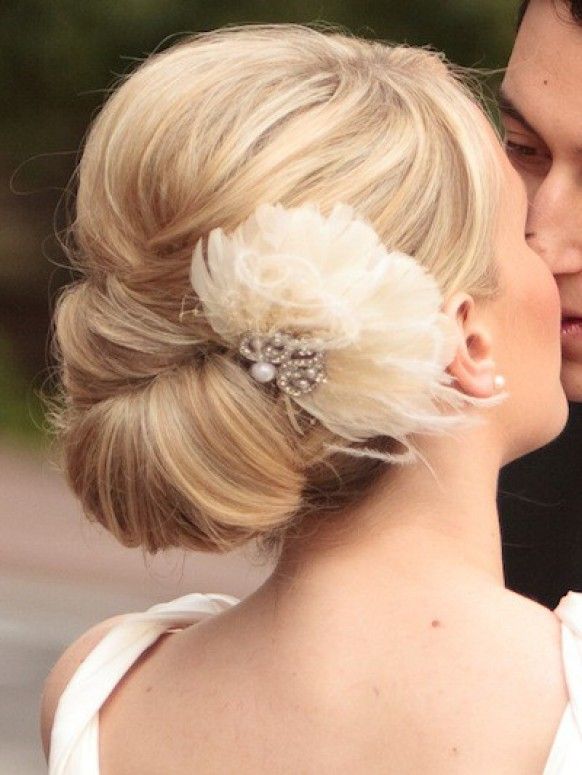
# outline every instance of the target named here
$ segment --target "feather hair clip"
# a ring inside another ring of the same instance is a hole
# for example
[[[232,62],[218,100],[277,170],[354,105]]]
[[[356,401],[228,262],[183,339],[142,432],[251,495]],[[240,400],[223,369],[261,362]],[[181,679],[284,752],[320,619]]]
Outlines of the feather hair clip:
[[[331,431],[349,442],[361,442],[384,435],[399,441],[407,452],[401,456],[370,452],[381,460],[412,460],[410,434],[441,432],[467,420],[459,411],[469,403],[492,406],[502,398],[472,399],[458,392],[445,368],[453,361],[459,342],[456,326],[442,311],[443,297],[436,281],[413,257],[385,247],[374,229],[347,205],[337,204],[326,218],[313,203],[295,208],[264,204],[228,235],[218,228],[211,231],[205,245],[201,239],[193,250],[190,279],[209,324],[231,349],[250,363],[250,375],[259,383],[276,382],[278,388]]]

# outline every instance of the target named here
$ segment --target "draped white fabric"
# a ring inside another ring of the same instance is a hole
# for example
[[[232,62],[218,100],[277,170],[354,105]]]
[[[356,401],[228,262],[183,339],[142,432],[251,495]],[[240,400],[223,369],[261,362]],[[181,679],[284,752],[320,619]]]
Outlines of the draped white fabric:
[[[555,611],[562,623],[562,657],[570,701],[562,718],[548,761],[544,770],[544,775],[580,775],[582,771],[582,593],[570,592],[562,598]]]
[[[119,681],[141,654],[167,630],[176,627],[185,626],[220,612],[239,602],[229,595],[211,594],[190,594],[165,603],[156,605],[144,612],[128,614],[123,621],[113,627],[81,664],[62,694],[56,711],[52,730],[49,763],[49,775],[99,775],[99,739],[98,716],[100,708]]]
[[[128,614],[120,623],[115,625],[81,664],[61,696],[56,712],[52,731],[49,770],[49,775],[99,775],[99,709],[122,677],[143,652],[166,631],[175,627],[186,626],[237,604],[238,600],[232,596],[216,594],[189,594],[166,603],[154,606],[144,612]],[[562,654],[570,701],[561,720],[543,775],[580,775],[582,771],[582,593],[569,592],[560,602],[555,612],[562,622]]]

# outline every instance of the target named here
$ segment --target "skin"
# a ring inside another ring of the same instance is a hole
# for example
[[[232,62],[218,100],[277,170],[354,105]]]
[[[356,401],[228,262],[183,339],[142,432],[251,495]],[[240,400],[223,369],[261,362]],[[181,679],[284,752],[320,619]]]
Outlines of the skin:
[[[530,205],[527,227],[528,242],[545,260],[555,276],[560,292],[564,321],[562,338],[563,356],[562,380],[570,401],[582,401],[582,88],[582,26],[571,19],[567,5],[558,2],[557,6],[549,0],[532,0],[519,31],[501,91],[500,102],[508,156],[526,184]]]
[[[509,398],[493,409],[472,409],[486,421],[455,434],[417,440],[432,469],[419,465],[389,469],[377,488],[355,508],[314,525],[306,539],[287,543],[273,575],[260,589],[231,610],[159,640],[124,678],[100,712],[101,775],[205,772],[276,773],[354,773],[458,775],[518,775],[542,771],[568,700],[561,660],[560,624],[553,612],[504,588],[496,493],[499,470],[504,463],[554,438],[566,423],[567,403],[560,381],[560,304],[556,285],[548,267],[523,239],[528,197],[492,133],[503,178],[503,199],[496,245],[502,291],[493,301],[479,303],[463,292],[447,299],[446,311],[458,325],[462,341],[450,369],[460,389],[471,395],[493,396],[495,374],[506,376]],[[49,678],[43,704],[44,738],[48,748],[51,712],[73,669],[102,635],[107,624],[68,650]]]

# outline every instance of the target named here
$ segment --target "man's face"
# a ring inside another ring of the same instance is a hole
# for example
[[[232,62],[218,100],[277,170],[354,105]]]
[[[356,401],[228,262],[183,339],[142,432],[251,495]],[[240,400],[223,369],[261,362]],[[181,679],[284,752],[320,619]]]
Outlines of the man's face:
[[[532,0],[520,29],[501,90],[500,101],[508,155],[526,184],[530,204],[527,226],[527,236],[530,246],[540,254],[552,270],[559,288],[562,308],[562,382],[570,400],[582,402],[582,26],[573,22],[566,4],[556,6],[552,0]]]

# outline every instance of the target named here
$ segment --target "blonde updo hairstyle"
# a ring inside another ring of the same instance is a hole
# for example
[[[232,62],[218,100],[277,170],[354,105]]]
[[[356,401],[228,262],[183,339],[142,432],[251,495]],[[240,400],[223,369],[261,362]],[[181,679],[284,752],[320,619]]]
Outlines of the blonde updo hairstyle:
[[[54,345],[60,372],[60,390],[50,413],[68,481],[90,519],[100,521],[121,543],[154,552],[170,546],[224,552],[255,538],[272,549],[310,517],[320,519],[363,497],[386,465],[377,460],[331,452],[326,445],[355,446],[299,416],[300,429],[290,419],[282,398],[254,381],[197,311],[188,272],[195,243],[215,228],[234,229],[263,201],[291,207],[314,201],[325,214],[338,202],[349,204],[374,227],[386,245],[412,255],[434,274],[445,296],[461,288],[480,298],[495,294],[497,285],[492,252],[497,203],[497,166],[485,128],[463,79],[431,51],[372,42],[295,25],[237,27],[194,36],[148,58],[113,91],[89,131],[79,167],[75,218],[70,228],[69,255],[81,278],[64,288],[56,303]]]

